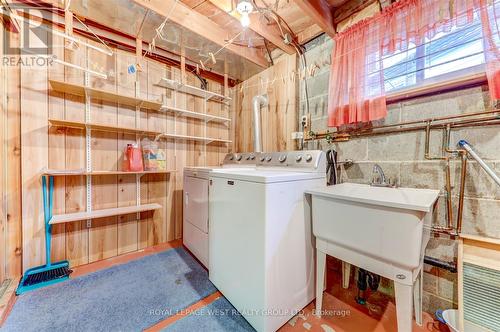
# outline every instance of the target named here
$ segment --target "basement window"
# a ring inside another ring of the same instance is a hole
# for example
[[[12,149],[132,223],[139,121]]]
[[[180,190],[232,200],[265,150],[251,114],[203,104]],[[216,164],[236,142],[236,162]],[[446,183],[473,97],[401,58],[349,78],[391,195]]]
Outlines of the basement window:
[[[416,88],[422,86],[463,78],[484,72],[484,66],[485,60],[483,51],[482,30],[480,19],[476,16],[473,21],[460,27],[454,26],[443,32],[439,32],[430,38],[426,37],[422,44],[418,46],[410,42],[407,48],[382,57],[382,61],[385,90],[387,94]]]

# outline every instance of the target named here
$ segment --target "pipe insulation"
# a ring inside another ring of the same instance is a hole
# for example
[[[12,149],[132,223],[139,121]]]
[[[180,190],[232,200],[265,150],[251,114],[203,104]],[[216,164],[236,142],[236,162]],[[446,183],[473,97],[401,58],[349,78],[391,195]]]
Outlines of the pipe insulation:
[[[261,108],[268,105],[268,99],[267,95],[257,95],[252,98],[253,112],[254,138],[254,152],[262,152],[262,138]]]
[[[478,163],[493,180],[500,186],[500,179],[498,175],[483,161],[472,148],[468,142],[464,140],[460,140],[458,144],[459,144],[459,146],[465,149],[470,156],[478,162]]]

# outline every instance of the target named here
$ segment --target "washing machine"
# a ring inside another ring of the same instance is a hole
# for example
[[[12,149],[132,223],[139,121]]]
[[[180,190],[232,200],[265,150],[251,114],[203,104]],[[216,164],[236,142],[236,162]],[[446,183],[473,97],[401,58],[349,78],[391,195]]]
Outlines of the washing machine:
[[[208,268],[209,232],[209,187],[208,183],[209,172],[221,169],[232,170],[254,169],[258,159],[256,153],[242,153],[240,154],[230,153],[225,156],[222,166],[192,167],[184,167],[183,189],[184,193],[183,202],[183,244],[204,266]]]
[[[257,331],[276,331],[315,298],[315,280],[314,241],[309,220],[304,215],[304,192],[309,189],[325,186],[326,180],[326,167],[325,156],[322,151],[293,151],[291,152],[263,153],[259,157],[256,169],[231,171],[218,170],[209,174],[209,192],[210,198],[209,217],[210,221],[209,244],[209,279]]]

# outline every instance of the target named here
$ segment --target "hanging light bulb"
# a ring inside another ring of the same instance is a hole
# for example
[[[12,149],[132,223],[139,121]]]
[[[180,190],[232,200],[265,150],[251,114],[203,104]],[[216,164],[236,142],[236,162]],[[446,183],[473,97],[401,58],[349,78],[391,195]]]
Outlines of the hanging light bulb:
[[[250,23],[250,19],[249,14],[253,12],[253,7],[252,3],[248,0],[239,0],[239,1],[236,7],[237,12],[241,15],[240,22],[243,27],[248,27]]]
[[[250,24],[250,18],[248,13],[243,13],[241,16],[240,20],[241,26],[245,28],[249,26]]]

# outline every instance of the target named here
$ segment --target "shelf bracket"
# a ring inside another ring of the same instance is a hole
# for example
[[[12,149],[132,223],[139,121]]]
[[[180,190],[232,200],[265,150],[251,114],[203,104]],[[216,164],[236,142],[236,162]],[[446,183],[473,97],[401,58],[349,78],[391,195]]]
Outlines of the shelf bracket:
[[[140,174],[136,174],[136,204],[137,206],[141,205],[141,176]],[[140,116],[141,106],[143,102],[141,101],[137,106],[136,104],[135,121],[135,128],[139,128],[140,124]],[[140,84],[138,76],[138,72],[136,75],[135,88],[135,96],[136,98],[140,96]],[[138,147],[140,144],[140,137],[139,133],[136,133],[136,143]],[[136,216],[137,221],[141,220],[140,219],[140,213],[138,212],[137,211]],[[140,43],[141,43],[142,46],[142,40]]]
[[[85,113],[86,135],[85,139],[86,151],[86,172],[89,173],[92,171],[92,153],[91,149],[92,141],[92,129],[88,126],[91,122],[91,97],[88,91],[88,87],[90,86],[89,73],[85,71],[84,75],[85,97]],[[89,174],[87,174],[86,179],[86,211],[91,213],[92,209],[92,176]],[[92,220],[88,218],[87,223],[87,228],[92,228]],[[89,65],[89,59],[88,48],[86,53],[86,57],[87,69]]]

